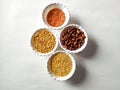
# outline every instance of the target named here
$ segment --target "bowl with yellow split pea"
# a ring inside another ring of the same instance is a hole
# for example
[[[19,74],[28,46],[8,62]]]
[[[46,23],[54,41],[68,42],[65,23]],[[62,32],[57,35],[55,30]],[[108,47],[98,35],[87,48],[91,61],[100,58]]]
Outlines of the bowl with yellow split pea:
[[[76,65],[75,60],[72,55],[64,51],[60,50],[53,53],[53,54],[49,56],[47,63],[47,69],[51,77],[52,77],[56,80],[61,81],[65,81],[71,78],[73,75],[76,69]]]
[[[40,55],[49,55],[53,53],[56,49],[58,46],[58,42],[56,34],[53,32],[51,32],[53,31],[47,28],[41,28],[37,30],[33,33],[33,34],[31,38],[31,46],[34,51]]]

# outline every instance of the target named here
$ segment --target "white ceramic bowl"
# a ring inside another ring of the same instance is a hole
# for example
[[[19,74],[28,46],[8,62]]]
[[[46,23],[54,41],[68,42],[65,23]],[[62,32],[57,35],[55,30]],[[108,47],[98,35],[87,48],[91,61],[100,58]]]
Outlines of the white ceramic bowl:
[[[53,54],[49,56],[47,64],[47,69],[51,77],[52,77],[56,80],[60,81],[64,81],[70,79],[73,75],[76,69],[76,64],[74,59],[72,55],[64,51],[60,50],[53,53]],[[71,72],[67,75],[63,77],[58,77],[53,74],[50,68],[50,64],[52,56],[53,56],[58,53],[60,52],[63,52],[67,54],[71,59],[72,63],[72,68]]]
[[[68,8],[60,3],[51,3],[53,4],[49,4],[43,11],[42,17],[45,24],[50,28],[55,29],[59,29],[65,26],[65,24],[66,26],[69,21],[70,16],[70,12],[69,12]],[[55,8],[58,8],[62,10],[64,12],[65,16],[66,17],[64,22],[61,26],[57,27],[54,27],[50,25],[49,24],[47,21],[47,16],[50,10],[51,12],[51,10]]]
[[[51,54],[57,49],[58,45],[58,40],[56,34],[53,32],[51,32],[53,31],[47,28],[41,28],[36,31],[34,33],[31,38],[31,46],[34,51],[39,55],[50,55]],[[32,40],[33,40],[35,34],[39,32],[41,30],[47,30],[52,33],[55,37],[56,40],[56,44],[52,51],[51,51],[47,53],[43,53],[39,52],[34,48]]]
[[[70,24],[65,27],[63,29],[60,34],[59,39],[60,47],[61,45],[62,49],[70,53],[77,53],[83,51],[87,44],[88,40],[88,36],[83,27],[80,26],[76,24]],[[72,27],[73,26],[79,29],[84,32],[84,34],[86,37],[84,41],[84,44],[79,48],[75,50],[70,50],[64,47],[61,42],[61,38],[67,28]]]

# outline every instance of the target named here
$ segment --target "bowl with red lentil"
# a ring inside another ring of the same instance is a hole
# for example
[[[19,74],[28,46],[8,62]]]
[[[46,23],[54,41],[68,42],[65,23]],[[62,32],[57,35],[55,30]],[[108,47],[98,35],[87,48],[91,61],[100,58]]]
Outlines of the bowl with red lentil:
[[[54,33],[49,29],[45,28],[42,28],[34,32],[34,34],[32,36],[31,41],[31,45],[34,51],[38,53],[40,55],[48,55],[54,52],[56,49],[58,45],[58,42],[56,34]]]
[[[64,51],[60,50],[55,52],[50,56],[49,56],[47,64],[47,68],[49,73],[55,80],[64,81],[70,79],[73,75],[75,71],[76,67],[76,64],[74,59],[72,55]]]
[[[82,51],[83,51],[86,46],[88,41],[88,37],[86,32],[84,28],[76,24],[70,24],[65,27],[63,29],[60,34],[59,41],[60,45],[63,49],[64,50],[70,53],[78,53]]]
[[[66,26],[69,20],[70,14],[68,8],[62,4],[58,3],[53,3],[51,4],[50,4],[47,6],[46,7],[43,11],[43,14],[42,15],[44,23],[50,28],[55,29],[59,29],[65,26],[65,24]]]

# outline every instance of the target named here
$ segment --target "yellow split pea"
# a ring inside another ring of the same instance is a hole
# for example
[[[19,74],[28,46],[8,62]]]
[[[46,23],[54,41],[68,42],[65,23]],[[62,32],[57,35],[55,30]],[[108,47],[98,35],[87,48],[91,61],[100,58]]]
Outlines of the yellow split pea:
[[[55,54],[51,57],[50,62],[50,66],[49,67],[53,75],[54,75],[58,77],[63,77],[67,75],[71,72],[72,68],[72,63],[71,59],[68,54],[67,54],[64,52],[59,52]]]
[[[56,38],[55,37],[49,30],[45,29],[41,29],[36,32],[34,34],[32,38],[32,45],[35,50],[41,53],[47,53],[51,52],[54,48],[56,44]]]

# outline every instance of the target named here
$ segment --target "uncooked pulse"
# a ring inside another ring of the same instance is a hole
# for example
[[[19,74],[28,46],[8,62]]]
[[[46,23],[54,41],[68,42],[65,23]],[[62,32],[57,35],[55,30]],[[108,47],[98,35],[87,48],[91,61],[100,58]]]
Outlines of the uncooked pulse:
[[[48,12],[47,16],[47,20],[48,24],[54,27],[58,27],[62,25],[65,21],[65,16],[64,12],[60,9],[59,8],[56,8],[52,9],[52,10]]]
[[[49,31],[45,29],[41,30],[38,30],[33,36],[32,42],[33,48],[39,52],[44,53],[48,53],[53,50],[56,44],[56,39],[54,35]]]
[[[70,57],[68,57],[70,56],[63,52],[59,52],[57,53],[54,55],[53,55],[51,59],[50,66],[51,71],[55,76],[59,77],[63,77],[67,75],[71,72],[72,68],[72,62]]]
[[[65,49],[66,48],[70,50],[75,50],[81,47],[81,45],[82,47],[85,41],[86,36],[85,36],[84,32],[77,28],[73,26],[71,27],[66,28],[66,29],[61,38],[61,42]]]

